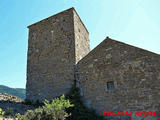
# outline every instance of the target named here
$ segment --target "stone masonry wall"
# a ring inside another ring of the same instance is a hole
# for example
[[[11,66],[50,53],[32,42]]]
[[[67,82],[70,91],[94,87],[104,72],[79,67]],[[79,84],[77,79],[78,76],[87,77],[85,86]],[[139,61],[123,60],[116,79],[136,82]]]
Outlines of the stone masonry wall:
[[[27,76],[26,95],[27,99],[36,102],[37,100],[42,101],[45,99],[51,99],[57,96],[67,93],[72,85],[75,78],[75,74],[74,70],[76,62],[86,55],[89,51],[89,34],[87,30],[83,24],[80,18],[74,9],[75,8],[71,8],[60,13],[45,19],[32,25],[28,27],[29,29],[28,53],[27,66]]]
[[[77,11],[73,11],[74,13],[74,25],[75,41],[75,51],[76,63],[79,61],[86,55],[90,52],[89,36],[89,34],[87,30],[82,22],[80,18],[76,12]]]
[[[155,120],[160,117],[159,113],[160,109],[160,55],[123,43],[107,38],[103,42],[90,52],[89,39],[89,34],[87,30],[75,10],[71,8],[34,24],[28,27],[29,29],[28,51],[27,66],[27,74],[26,95],[27,99],[33,102],[42,101],[45,99],[51,100],[55,97],[59,96],[68,92],[74,81],[76,78],[77,85],[80,89],[85,105],[96,110],[98,114],[102,114],[104,110],[116,112],[124,112],[127,110],[134,114],[137,110],[147,112],[151,111],[156,111],[157,115],[154,117],[147,117],[143,120]],[[140,120],[143,117],[136,117],[132,116],[132,119]],[[108,83],[112,83],[112,90],[109,90]],[[129,120],[131,118],[119,118],[125,120],[125,119]]]
[[[120,112],[128,110],[134,113],[138,110],[146,112],[150,112],[150,110],[155,111],[157,113],[156,117],[146,117],[145,120],[151,120],[149,119],[158,120],[155,118],[160,118],[159,114],[160,108],[160,66],[160,57],[158,54],[152,53],[142,49],[138,48],[119,42],[109,39],[111,38],[106,38],[103,42],[94,49],[77,64],[78,75],[77,80],[77,86],[80,88],[84,103],[89,107],[97,110],[97,113],[102,115],[103,111],[106,110],[116,112]],[[115,90],[108,90],[107,86],[107,82],[112,82],[110,81],[114,82]],[[135,120],[139,120],[142,118],[131,116]]]
[[[65,11],[54,16],[48,18],[30,26],[29,27],[29,36],[28,49],[27,70],[27,83],[26,87],[27,91],[26,95],[27,99],[31,100],[32,101],[37,101],[37,100],[41,101],[45,99],[51,99],[54,97],[58,96],[67,92],[73,83],[74,77],[75,54],[74,44],[75,46],[74,36],[73,9],[70,9]]]

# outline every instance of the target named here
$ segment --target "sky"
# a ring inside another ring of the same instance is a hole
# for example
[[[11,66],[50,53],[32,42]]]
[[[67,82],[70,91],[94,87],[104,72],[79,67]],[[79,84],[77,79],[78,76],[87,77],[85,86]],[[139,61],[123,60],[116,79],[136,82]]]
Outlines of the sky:
[[[90,35],[90,46],[91,50],[97,46],[100,43],[108,36],[113,39],[151,51],[160,54],[160,16],[159,14],[160,10],[160,0],[0,0],[0,85],[4,85],[15,88],[25,88],[26,82],[27,51],[28,43],[28,31],[27,26],[60,12],[69,8],[74,7],[88,30]]]

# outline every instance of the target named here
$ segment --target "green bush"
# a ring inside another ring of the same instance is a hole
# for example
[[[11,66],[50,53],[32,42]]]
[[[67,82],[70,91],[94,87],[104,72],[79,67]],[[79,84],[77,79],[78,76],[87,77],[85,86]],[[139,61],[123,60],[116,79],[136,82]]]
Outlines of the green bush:
[[[5,113],[0,107],[0,117],[3,117]]]
[[[49,101],[45,100],[44,102],[44,106],[38,108],[34,110],[29,110],[23,115],[18,114],[16,115],[19,120],[63,120],[70,115],[65,111],[65,109],[73,106],[74,105],[70,104],[69,100],[66,100],[64,95],[63,95],[59,98],[57,98],[51,101],[51,104]]]
[[[105,119],[101,116],[96,115],[95,111],[91,109],[89,109],[86,107],[84,105],[81,99],[80,92],[79,88],[78,88],[74,85],[66,96],[66,98],[70,100],[71,104],[74,104],[74,107],[68,108],[67,111],[69,113],[71,113],[71,116],[68,117],[67,120],[101,120]]]

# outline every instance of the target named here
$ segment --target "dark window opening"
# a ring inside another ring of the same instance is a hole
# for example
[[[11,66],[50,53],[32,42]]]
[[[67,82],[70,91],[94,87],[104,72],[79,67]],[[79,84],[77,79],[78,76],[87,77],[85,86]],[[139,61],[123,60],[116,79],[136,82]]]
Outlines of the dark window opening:
[[[108,82],[107,83],[107,90],[112,91],[115,89],[114,82],[112,81]]]

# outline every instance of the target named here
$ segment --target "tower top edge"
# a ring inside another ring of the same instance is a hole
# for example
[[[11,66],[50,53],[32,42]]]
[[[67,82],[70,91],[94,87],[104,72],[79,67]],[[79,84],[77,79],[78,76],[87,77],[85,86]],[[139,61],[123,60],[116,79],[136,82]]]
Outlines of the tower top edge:
[[[75,7],[72,7],[70,8],[58,13],[46,18],[44,18],[44,19],[32,24],[26,27],[30,29],[31,27],[40,23],[50,18],[54,17],[63,13],[67,11],[75,11],[76,12],[74,8]]]

